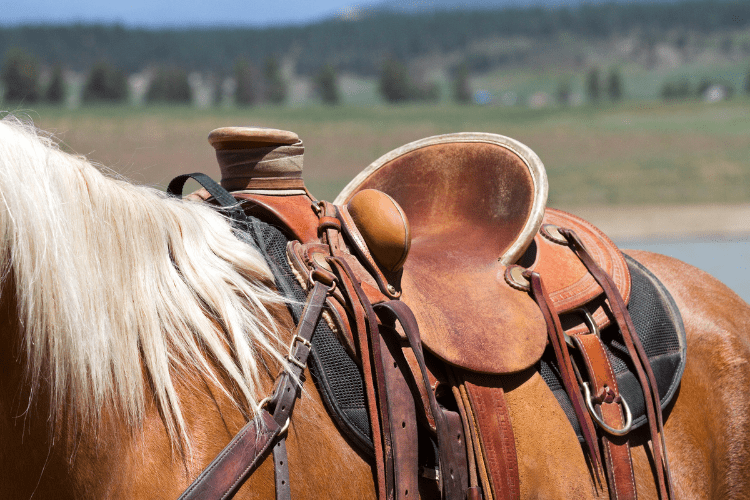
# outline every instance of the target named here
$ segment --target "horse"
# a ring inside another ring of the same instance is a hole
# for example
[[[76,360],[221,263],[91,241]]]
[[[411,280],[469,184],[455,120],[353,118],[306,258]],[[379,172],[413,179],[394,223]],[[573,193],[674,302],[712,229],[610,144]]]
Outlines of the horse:
[[[14,498],[177,498],[233,437],[259,411],[261,399],[271,393],[275,374],[287,364],[283,352],[292,337],[293,321],[264,260],[256,250],[236,238],[227,217],[202,203],[170,197],[160,191],[108,176],[85,158],[62,152],[52,138],[11,116],[0,121],[0,216],[2,279],[0,302],[0,443],[0,497]],[[669,290],[683,315],[689,356],[679,391],[668,409],[664,428],[676,498],[750,498],[750,396],[750,307],[728,288],[700,270],[662,255],[633,251],[628,253],[650,269]],[[607,498],[607,492],[595,484],[577,440],[538,374],[528,369],[515,375],[506,390],[518,451],[522,498]],[[314,385],[306,384],[288,429],[287,444],[292,497],[296,499],[331,498],[376,498],[375,465],[339,431]],[[635,478],[640,498],[657,498],[648,443],[644,436],[632,448]],[[246,482],[235,498],[275,498],[274,465],[268,457]]]

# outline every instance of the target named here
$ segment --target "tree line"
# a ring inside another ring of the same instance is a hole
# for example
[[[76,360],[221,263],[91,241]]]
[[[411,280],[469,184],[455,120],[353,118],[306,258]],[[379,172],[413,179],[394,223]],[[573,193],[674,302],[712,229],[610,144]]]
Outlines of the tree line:
[[[22,49],[12,48],[6,55],[0,73],[0,86],[3,90],[2,97],[4,101],[28,103],[44,102],[59,104],[64,102],[68,93],[62,67],[58,64],[51,68],[46,84],[42,86],[37,58]],[[288,98],[288,83],[283,76],[277,59],[268,58],[261,71],[247,60],[240,59],[234,65],[231,95],[236,106],[247,106],[265,102],[282,105]],[[378,82],[378,90],[384,101],[395,104],[412,101],[436,102],[441,100],[441,89],[437,83],[416,83],[411,77],[406,64],[394,58],[387,58],[381,67]],[[98,62],[89,70],[81,94],[81,100],[86,103],[128,101],[131,92],[126,73],[106,62]],[[152,69],[144,99],[148,103],[192,103],[194,94],[187,71],[175,66],[161,66]],[[694,87],[687,78],[667,79],[662,86],[661,97],[666,100],[679,100],[694,97],[714,100],[730,98],[736,90],[727,80],[704,78]],[[591,67],[584,77],[584,90],[587,101],[595,104],[606,100],[615,102],[624,98],[625,90],[622,76],[615,67],[603,72],[597,67]],[[340,103],[339,73],[333,65],[327,64],[320,68],[312,80],[317,97],[325,104],[334,105]],[[462,105],[476,101],[482,104],[482,97],[474,95],[470,80],[469,66],[464,62],[453,71],[450,90],[452,100]],[[559,80],[554,96],[549,96],[561,105],[573,104],[575,100],[570,79]],[[750,69],[741,90],[750,95]]]
[[[47,84],[43,85],[40,76],[40,65],[35,56],[20,48],[12,48],[6,54],[0,72],[0,86],[3,90],[2,97],[5,101],[30,103],[43,102],[59,104],[64,102],[68,91],[61,64],[53,65]],[[278,104],[286,102],[288,91],[288,84],[282,75],[278,61],[272,57],[265,61],[263,70],[259,71],[248,61],[241,59],[235,63],[233,75],[234,88],[231,93],[235,103],[241,106],[267,102]],[[81,100],[86,103],[105,102],[122,102],[128,100],[130,92],[127,73],[107,62],[99,61],[92,66],[88,72],[81,94]],[[146,102],[179,103],[190,103],[194,98],[187,70],[174,65],[153,67],[144,97]],[[319,71],[315,81],[317,92],[324,103],[337,104],[340,99],[336,69],[330,65],[325,65]]]
[[[377,76],[386,58],[406,61],[431,53],[465,52],[476,42],[493,38],[516,36],[547,39],[566,34],[584,38],[600,38],[637,31],[647,38],[658,38],[673,30],[710,33],[722,30],[741,30],[750,25],[750,2],[735,0],[692,0],[673,3],[616,3],[553,8],[509,8],[497,10],[469,10],[415,14],[376,12],[354,21],[333,19],[302,26],[261,28],[131,29],[116,25],[20,26],[0,28],[0,54],[12,47],[23,47],[49,66],[56,63],[80,71],[104,60],[131,74],[146,66],[172,64],[190,71],[231,72],[237,60],[243,59],[261,68],[267,59],[297,53],[304,53],[295,60],[295,74],[313,76],[328,63],[341,70],[367,76]],[[477,61],[476,66],[504,64],[510,55],[497,60]]]

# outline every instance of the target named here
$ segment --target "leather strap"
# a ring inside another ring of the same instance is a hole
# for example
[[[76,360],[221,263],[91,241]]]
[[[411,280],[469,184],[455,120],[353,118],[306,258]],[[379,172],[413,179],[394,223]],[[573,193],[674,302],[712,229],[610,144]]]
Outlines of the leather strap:
[[[447,499],[462,498],[468,487],[468,467],[462,426],[460,420],[449,423],[444,409],[438,405],[434,392],[430,385],[417,322],[411,310],[404,302],[394,300],[374,305],[375,310],[383,323],[395,327],[396,322],[400,323],[418,363],[422,377],[421,383],[425,386],[436,425],[438,443],[440,475],[443,497]]]
[[[505,399],[504,392],[497,379],[493,381],[491,377],[464,373],[464,382],[475,420],[481,445],[482,456],[486,464],[492,489],[493,498],[500,500],[518,500],[520,495],[519,471],[515,443],[509,411]]]
[[[378,496],[380,500],[387,500],[394,490],[392,448],[390,442],[390,425],[387,412],[379,411],[379,408],[387,408],[387,396],[385,387],[379,334],[376,321],[368,317],[367,311],[372,309],[370,304],[347,263],[342,259],[334,257],[329,260],[339,278],[339,282],[353,312],[357,345],[360,353],[366,397],[372,432],[376,467],[376,477]]]
[[[246,222],[246,215],[235,198],[231,194],[212,179],[203,173],[198,172],[194,173],[179,175],[171,180],[167,188],[168,195],[181,197],[184,186],[187,180],[191,178],[195,180],[210,193],[216,201],[227,213],[232,219],[242,222]]]
[[[657,384],[645,351],[637,335],[626,306],[611,277],[598,266],[574,231],[562,228],[558,231],[565,237],[571,248],[604,291],[606,297],[636,371],[645,400],[657,476],[657,485],[661,500],[674,498],[674,494],[663,431],[663,422]]]
[[[282,437],[280,441],[273,447],[274,470],[276,498],[278,500],[291,500],[291,493],[287,452],[286,447],[286,437]]]
[[[581,426],[585,444],[594,470],[600,470],[600,450],[596,436],[596,431],[593,423],[585,408],[583,399],[576,379],[574,370],[564,337],[563,330],[558,316],[550,300],[539,273],[535,272],[525,272],[524,276],[529,280],[532,294],[540,309],[545,319],[549,338],[554,350],[564,387],[570,399],[577,418]]]
[[[222,451],[183,493],[178,500],[204,500],[210,498],[214,498],[223,500],[232,498],[250,475],[266,457],[279,433],[281,428],[265,409],[261,409],[260,413],[254,419],[247,423]]]
[[[410,373],[401,349],[398,336],[395,332],[391,335],[382,335],[386,327],[381,326],[381,351],[384,368],[384,376],[386,388],[388,395],[388,407],[391,441],[393,457],[395,499],[400,500],[409,500],[416,497],[418,490],[418,468],[419,460],[418,453],[419,449],[415,398],[407,381],[403,374]]]
[[[300,320],[296,327],[290,350],[288,367],[276,379],[275,389],[268,406],[274,410],[272,414],[263,407],[256,417],[244,427],[186,490],[180,497],[180,500],[204,500],[210,498],[231,499],[249,476],[273,449],[277,466],[275,470],[277,484],[285,480],[287,488],[277,489],[277,498],[290,498],[289,481],[285,442],[282,441],[277,453],[274,445],[288,424],[304,379],[303,374],[310,351],[310,343],[331,287],[332,286],[316,281],[307,301]]]
[[[624,419],[621,404],[621,397],[614,372],[601,340],[594,334],[572,335],[573,341],[581,355],[594,395],[593,399],[604,423],[615,429],[622,429],[624,425]],[[629,444],[625,436],[617,436],[604,432],[602,436],[602,445],[607,473],[610,495],[613,500],[635,500],[637,496]]]

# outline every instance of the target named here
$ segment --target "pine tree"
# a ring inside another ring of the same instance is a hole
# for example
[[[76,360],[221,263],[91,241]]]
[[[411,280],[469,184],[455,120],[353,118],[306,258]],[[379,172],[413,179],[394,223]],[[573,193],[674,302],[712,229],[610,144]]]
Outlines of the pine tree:
[[[619,101],[622,97],[623,93],[622,86],[622,79],[618,70],[612,69],[609,74],[607,84],[607,93],[610,100],[615,101]]]
[[[185,103],[189,103],[192,99],[192,95],[186,71],[180,68],[172,67],[167,68],[160,68],[156,73],[152,81],[146,96],[147,101],[152,102]]]
[[[410,80],[408,76],[407,70],[404,64],[393,59],[387,59],[383,65],[378,89],[387,102],[395,103],[408,100],[412,96]]]
[[[235,65],[235,79],[236,83],[235,94],[235,101],[238,105],[245,106],[254,104],[257,100],[257,93],[255,71],[247,61],[243,60],[239,60]]]
[[[586,81],[586,86],[588,97],[591,102],[598,102],[601,93],[600,82],[599,68],[593,67],[595,68],[590,69]]]
[[[322,67],[316,78],[316,86],[323,102],[332,105],[338,104],[340,100],[340,95],[335,68],[332,65],[328,64]]]
[[[455,78],[453,84],[453,97],[455,102],[462,104],[467,104],[471,102],[472,93],[469,83],[469,75],[468,66],[464,63],[457,68]]]
[[[566,79],[559,81],[556,91],[556,99],[559,104],[566,105],[570,103],[571,95],[572,93],[570,81]]]
[[[287,99],[287,85],[281,73],[279,64],[276,58],[272,57],[266,60],[265,70],[266,96],[267,100],[275,104],[281,104]]]
[[[5,87],[4,100],[15,101],[36,102],[40,96],[38,88],[38,72],[36,59],[20,48],[9,49],[6,55],[5,62],[0,76]]]
[[[53,67],[51,79],[46,91],[45,100],[50,103],[59,104],[63,102],[65,97],[65,86],[62,69],[59,64]]]
[[[88,102],[105,101],[114,102],[126,100],[128,91],[126,75],[121,71],[104,62],[99,62],[93,66],[90,73],[83,91],[83,101]]]

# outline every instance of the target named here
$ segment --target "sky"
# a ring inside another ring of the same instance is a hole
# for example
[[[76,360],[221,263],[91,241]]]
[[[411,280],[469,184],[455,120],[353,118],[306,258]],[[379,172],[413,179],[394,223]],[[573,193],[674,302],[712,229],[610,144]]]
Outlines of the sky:
[[[299,24],[337,16],[347,16],[357,12],[357,0],[280,0],[276,1],[238,0],[203,1],[189,0],[77,0],[73,1],[49,0],[0,0],[0,25],[51,23],[60,24],[80,21],[89,22],[119,23],[128,26],[159,26],[242,25],[261,26],[285,24]],[[366,2],[370,5],[378,1]]]

